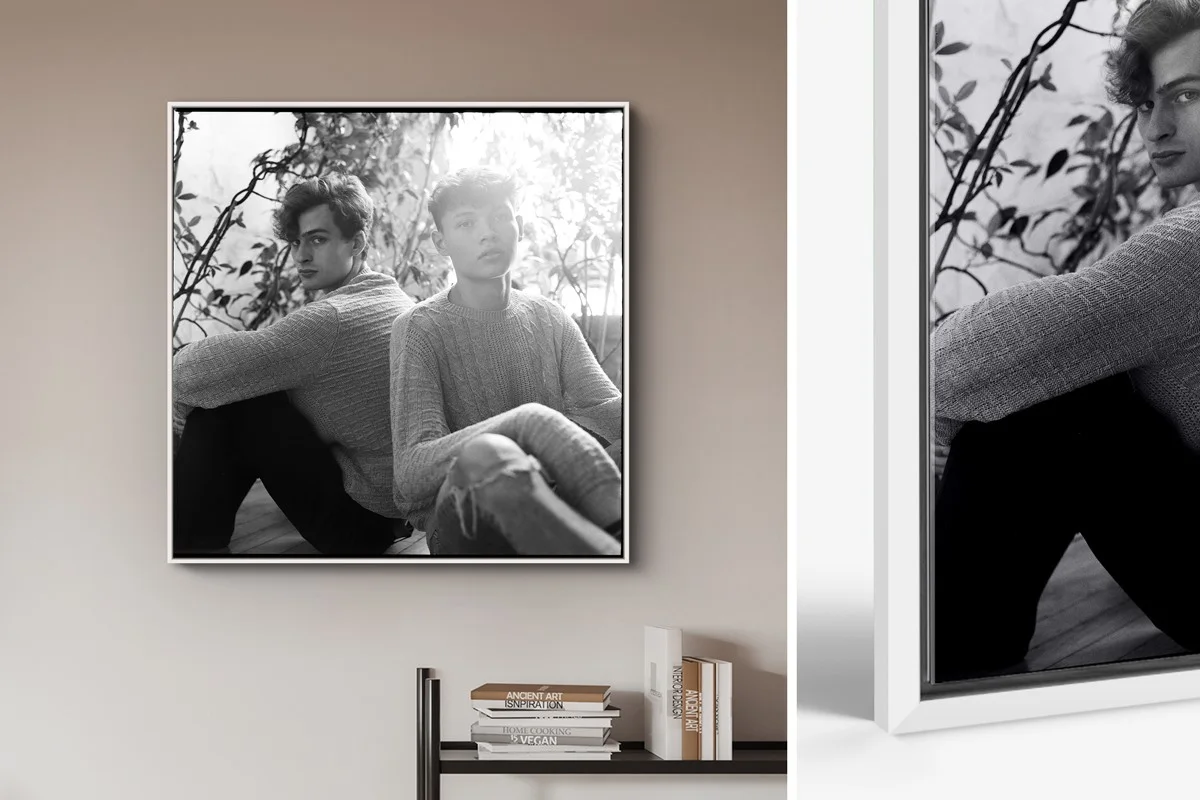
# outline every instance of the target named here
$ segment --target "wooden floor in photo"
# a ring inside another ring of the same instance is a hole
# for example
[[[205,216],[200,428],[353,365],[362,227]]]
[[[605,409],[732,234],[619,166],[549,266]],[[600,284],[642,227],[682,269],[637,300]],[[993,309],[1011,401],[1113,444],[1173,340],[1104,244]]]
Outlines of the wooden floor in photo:
[[[1077,535],[1053,574],[1039,603],[1037,627],[1026,660],[1016,667],[995,674],[1017,674],[1053,669],[1169,656],[1187,652],[1158,630],[1101,566],[1082,537]]]
[[[234,532],[230,545],[230,551],[234,554],[275,555],[315,555],[319,552],[301,537],[272,499],[260,481],[256,482],[239,509],[236,519]],[[396,542],[384,555],[390,556],[428,556],[429,552],[424,533],[419,532],[408,538]]]

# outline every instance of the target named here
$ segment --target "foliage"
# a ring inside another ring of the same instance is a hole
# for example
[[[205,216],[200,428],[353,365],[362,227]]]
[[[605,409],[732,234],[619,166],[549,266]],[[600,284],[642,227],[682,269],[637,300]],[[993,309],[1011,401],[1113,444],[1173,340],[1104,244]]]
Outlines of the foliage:
[[[1109,37],[1114,33],[1089,30],[1072,22],[1080,0],[1069,0],[1058,18],[1041,30],[1017,64],[1002,58],[1009,75],[987,119],[976,128],[961,111],[960,104],[975,92],[977,84],[972,79],[955,88],[947,83],[942,61],[970,49],[970,42],[948,41],[944,21],[934,23],[932,63],[935,93],[930,104],[932,143],[952,179],[945,196],[933,198],[935,211],[930,233],[941,239],[932,274],[933,287],[946,272],[962,274],[987,295],[990,288],[975,270],[999,262],[1037,277],[1072,272],[1103,255],[1162,212],[1178,204],[1177,192],[1154,187],[1153,174],[1142,147],[1132,137],[1136,121],[1134,111],[1101,103],[1073,117],[1066,125],[1066,141],[1040,143],[1038,153],[1010,159],[1003,146],[1017,121],[1023,103],[1034,92],[1057,92],[1047,54],[1067,32]],[[1034,206],[1001,197],[1003,183],[1044,182],[1059,174],[1070,177],[1070,194],[1065,201]],[[949,259],[952,243],[961,244],[962,262]],[[953,311],[942,311],[935,300],[936,323]],[[1114,26],[1126,4],[1118,0]]]
[[[529,254],[513,275],[525,285],[536,285],[543,295],[558,299],[569,290],[580,307],[579,325],[604,365],[621,345],[610,341],[609,318],[604,312],[611,301],[619,301],[624,234],[622,153],[623,139],[620,127],[598,114],[526,114],[531,123],[525,129],[524,141],[517,146],[494,130],[487,144],[487,160],[515,173],[521,186],[529,187],[522,203]],[[521,151],[536,151],[543,156],[535,161],[521,157]],[[595,294],[602,294],[600,303],[594,303]]]
[[[603,363],[620,347],[619,338],[607,330],[609,302],[621,309],[623,251],[623,139],[620,127],[602,113],[507,113],[521,118],[519,133],[494,121],[502,114],[462,113],[294,112],[296,140],[253,157],[249,181],[223,206],[213,206],[218,216],[208,231],[202,230],[197,197],[176,175],[187,132],[199,129],[184,110],[178,113],[173,161],[175,272],[175,346],[183,346],[183,326],[192,326],[205,336],[215,324],[236,330],[253,330],[289,312],[308,299],[289,260],[290,246],[270,238],[268,221],[256,220],[252,244],[228,235],[233,228],[247,228],[239,207],[253,194],[276,202],[294,181],[338,169],[357,175],[375,200],[378,213],[369,260],[373,267],[392,274],[413,298],[424,299],[447,285],[449,265],[431,244],[435,227],[425,208],[433,183],[447,168],[447,148],[454,131],[465,123],[485,139],[483,161],[515,173],[524,190],[526,257],[514,269],[514,278],[561,302],[568,292],[581,310],[580,325]],[[274,184],[276,197],[263,196],[261,187]]]
[[[177,348],[182,344],[179,327],[189,322],[206,332],[201,320],[214,320],[233,330],[253,330],[287,313],[308,299],[289,263],[290,246],[265,236],[248,246],[240,244],[222,249],[223,260],[216,257],[233,226],[247,228],[241,214],[232,214],[268,177],[274,179],[277,201],[294,181],[337,169],[358,175],[376,202],[379,212],[373,240],[373,265],[388,271],[417,298],[429,295],[428,284],[446,269],[429,266],[436,256],[427,245],[431,228],[421,213],[431,174],[430,164],[444,129],[454,123],[453,115],[316,112],[296,112],[296,141],[252,158],[250,180],[220,212],[201,246],[196,230],[202,217],[182,204],[197,198],[175,179],[175,245],[183,264],[182,274],[177,270],[175,296],[177,300],[174,333]],[[186,133],[198,126],[181,111],[178,117],[173,164],[177,171]],[[256,229],[269,231],[270,224],[259,224]]]

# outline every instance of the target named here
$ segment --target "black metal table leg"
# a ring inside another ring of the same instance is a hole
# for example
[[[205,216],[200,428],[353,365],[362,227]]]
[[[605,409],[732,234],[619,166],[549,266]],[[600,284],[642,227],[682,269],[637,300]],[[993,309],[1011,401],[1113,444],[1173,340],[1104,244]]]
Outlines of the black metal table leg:
[[[417,757],[417,785],[416,800],[427,800],[427,792],[428,788],[426,771],[428,762],[428,751],[431,744],[426,740],[427,724],[429,710],[426,704],[426,685],[433,672],[431,668],[423,667],[417,669],[417,745],[416,749]]]
[[[440,679],[430,678],[424,681],[425,697],[425,760],[424,773],[426,788],[425,800],[440,800]]]

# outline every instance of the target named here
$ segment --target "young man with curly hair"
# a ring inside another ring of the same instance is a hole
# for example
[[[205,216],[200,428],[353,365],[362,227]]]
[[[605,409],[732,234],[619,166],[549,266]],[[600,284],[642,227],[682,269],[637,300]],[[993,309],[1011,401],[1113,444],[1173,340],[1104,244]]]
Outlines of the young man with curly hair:
[[[276,236],[289,243],[302,286],[322,295],[262,330],[222,333],[190,344],[176,354],[173,365],[173,390],[181,436],[175,453],[173,527],[175,554],[220,553],[228,548],[238,507],[257,478],[298,531],[323,555],[368,556],[383,554],[397,538],[410,534],[392,500],[392,460],[388,400],[388,346],[393,321],[414,304],[392,277],[371,270],[366,264],[375,206],[357,177],[335,174],[298,182],[288,190],[274,220]]]
[[[1089,268],[1018,284],[954,312],[932,335],[933,394],[938,440],[950,446],[934,512],[934,649],[935,681],[975,677],[1015,666],[1025,657],[1034,629],[1039,597],[1076,532],[1082,535],[1100,563],[1161,631],[1187,650],[1200,650],[1200,331],[1200,205],[1194,202],[1167,212]],[[1161,187],[1200,187],[1200,0],[1149,0],[1137,7],[1107,65],[1111,99],[1136,109],[1137,127]],[[1001,494],[1017,478],[1021,488]]]
[[[457,282],[396,319],[391,342],[391,400],[396,503],[415,527],[426,531],[431,554],[440,556],[619,555],[622,551],[622,476],[613,456],[619,451],[623,424],[622,395],[598,363],[577,324],[556,301],[513,288],[511,271],[522,234],[522,220],[516,211],[516,188],[513,179],[484,167],[455,171],[436,186],[429,203],[438,251],[451,260]]]

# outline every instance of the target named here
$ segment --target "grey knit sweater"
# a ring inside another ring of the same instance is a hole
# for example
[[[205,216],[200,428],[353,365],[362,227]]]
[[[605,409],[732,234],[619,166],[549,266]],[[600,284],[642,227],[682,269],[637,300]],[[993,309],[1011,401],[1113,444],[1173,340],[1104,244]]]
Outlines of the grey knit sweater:
[[[423,529],[449,467],[464,442],[482,432],[511,433],[511,412],[527,402],[545,405],[613,443],[621,438],[623,425],[622,396],[590,350],[577,324],[555,301],[512,289],[507,307],[497,311],[481,311],[451,302],[448,288],[422,302],[395,320],[391,339],[392,420],[396,504],[417,529]]]
[[[1152,406],[1172,420],[1189,446],[1200,453],[1200,203],[1193,203],[1163,215],[1090,268],[1015,285],[956,311],[934,332],[932,350],[937,442],[947,444],[964,421],[992,421],[1119,372],[1130,371],[1138,390]]]
[[[214,335],[183,348],[173,359],[173,382],[177,424],[190,407],[211,408],[285,389],[292,403],[311,422],[322,440],[328,442],[342,470],[345,490],[360,506],[388,518],[401,518],[392,500],[393,466],[388,407],[388,347],[392,324],[398,315],[415,304],[392,277],[366,269],[347,284],[298,309],[264,329]]]

